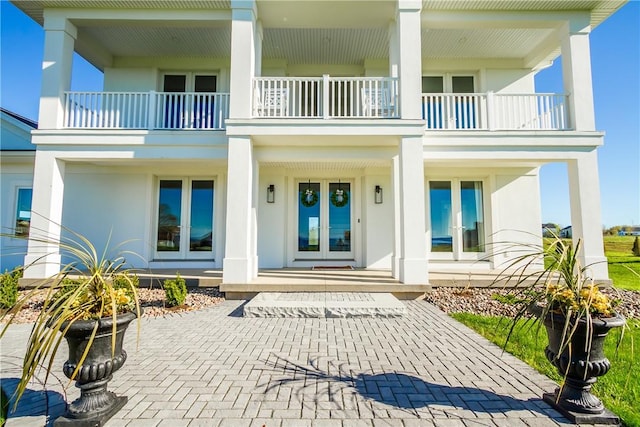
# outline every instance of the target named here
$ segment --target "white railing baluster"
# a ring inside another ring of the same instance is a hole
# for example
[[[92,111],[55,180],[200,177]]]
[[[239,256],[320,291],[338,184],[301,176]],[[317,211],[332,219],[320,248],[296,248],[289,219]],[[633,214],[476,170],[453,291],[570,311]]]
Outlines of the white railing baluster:
[[[458,94],[452,93],[436,94],[422,94],[422,101],[423,116],[427,130],[477,129],[482,130],[567,130],[566,95],[550,94],[505,94],[489,92],[485,94]]]

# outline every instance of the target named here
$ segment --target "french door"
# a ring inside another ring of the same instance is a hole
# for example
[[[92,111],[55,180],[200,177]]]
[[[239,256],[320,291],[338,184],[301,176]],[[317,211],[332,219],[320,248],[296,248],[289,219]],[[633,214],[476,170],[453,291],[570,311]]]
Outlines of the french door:
[[[296,259],[328,260],[333,259],[354,259],[354,251],[352,235],[353,213],[353,202],[352,183],[335,180],[309,180],[305,182],[298,182],[295,194],[297,199],[297,226]]]
[[[157,259],[214,259],[213,237],[214,215],[214,180],[205,178],[177,178],[175,179],[160,179],[158,187],[157,229],[155,247],[155,255]]]
[[[163,79],[164,104],[163,123],[163,128],[204,128],[211,127],[214,110],[214,98],[211,94],[216,92],[217,80],[216,75],[185,73],[181,74],[164,74]],[[185,92],[192,92],[186,97]]]
[[[429,181],[428,190],[428,195],[430,215],[431,245],[431,259],[454,260],[468,260],[479,259],[485,255],[486,238],[485,233],[483,198],[483,181],[461,180],[455,179],[453,180],[437,180]]]

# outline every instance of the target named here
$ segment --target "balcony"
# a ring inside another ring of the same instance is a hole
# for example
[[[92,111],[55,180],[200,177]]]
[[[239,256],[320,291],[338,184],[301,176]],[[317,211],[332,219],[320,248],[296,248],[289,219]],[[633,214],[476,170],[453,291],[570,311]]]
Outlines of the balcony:
[[[325,75],[323,77],[271,78],[255,78],[253,85],[253,100],[252,117],[257,118],[316,118],[329,119],[352,118],[375,119],[390,119],[399,118],[398,97],[398,80],[394,78],[356,78],[338,78]]]
[[[219,130],[225,130],[229,109],[229,93],[184,93],[152,92],[65,92],[64,127],[76,129]],[[252,116],[256,118],[289,119],[294,118],[341,119],[395,119],[400,117],[398,105],[398,80],[393,78],[331,78],[325,76],[318,78],[254,78]],[[503,94],[489,93],[449,94],[435,93],[422,95],[422,112],[426,131],[477,130],[570,130],[566,104],[566,95],[541,93],[533,94]]]
[[[64,128],[87,129],[138,129],[157,130],[186,129],[211,130],[224,130],[229,108],[229,93],[191,93],[157,92],[65,92]]]
[[[544,93],[528,94],[501,94],[490,92],[487,93],[453,94],[422,94],[422,111],[423,117],[426,122],[425,130],[570,130],[567,114],[567,99],[566,95]]]

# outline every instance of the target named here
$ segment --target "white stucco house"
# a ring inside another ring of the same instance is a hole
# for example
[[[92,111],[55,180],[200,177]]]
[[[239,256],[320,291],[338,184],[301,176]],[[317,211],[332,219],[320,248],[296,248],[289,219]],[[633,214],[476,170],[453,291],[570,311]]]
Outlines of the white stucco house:
[[[597,150],[603,143],[603,133],[595,129],[588,33],[626,2],[622,0],[585,0],[470,2],[451,0],[329,1],[177,0],[165,3],[131,0],[11,0],[45,29],[42,91],[37,129],[32,132],[35,155],[31,228],[58,235],[58,222],[88,236],[100,246],[112,229],[114,242],[135,239],[129,248],[142,256],[133,262],[150,268],[221,270],[224,291],[248,290],[262,269],[308,268],[316,266],[347,266],[388,271],[398,284],[424,286],[431,271],[491,271],[506,261],[510,254],[486,258],[492,242],[521,240],[526,233],[542,235],[538,169],[548,162],[565,162],[568,167],[573,237],[584,241],[582,261],[589,264],[603,261]],[[70,92],[72,52],[76,51],[104,73],[103,92]],[[536,93],[533,76],[561,54],[565,93]],[[58,270],[61,256],[53,245],[46,260],[25,270],[25,278],[47,277]],[[41,257],[44,249],[31,245],[24,264]],[[595,278],[608,278],[606,263],[594,265]]]
[[[36,148],[31,142],[31,131],[37,128],[37,124],[31,120],[6,109],[0,107],[0,228],[3,233],[16,234],[20,237],[28,235],[29,229],[31,203],[32,199],[33,169]],[[24,239],[0,238],[0,273],[22,265],[27,248],[27,243]]]

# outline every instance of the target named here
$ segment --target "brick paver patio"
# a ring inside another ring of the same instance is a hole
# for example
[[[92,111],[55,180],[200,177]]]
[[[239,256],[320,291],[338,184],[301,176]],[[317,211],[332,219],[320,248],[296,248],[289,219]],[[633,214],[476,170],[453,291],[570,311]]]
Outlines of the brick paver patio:
[[[407,316],[391,319],[352,318],[348,319],[262,318],[240,318],[242,301],[226,301],[218,306],[200,311],[154,319],[143,319],[139,347],[136,352],[136,327],[132,323],[125,341],[130,358],[110,383],[110,390],[130,397],[127,405],[107,423],[107,427],[204,426],[315,426],[319,427],[400,426],[549,426],[568,425],[567,421],[541,400],[542,393],[556,388],[553,382],[425,302],[409,300]],[[73,385],[64,391],[62,385],[68,384],[60,369],[43,390],[41,383],[34,382],[17,413],[10,418],[8,426],[41,426],[64,412],[63,399],[72,400],[79,394]],[[30,325],[14,325],[1,342],[2,382],[9,389],[15,385],[21,354]],[[66,356],[65,349],[60,356],[59,368]]]

